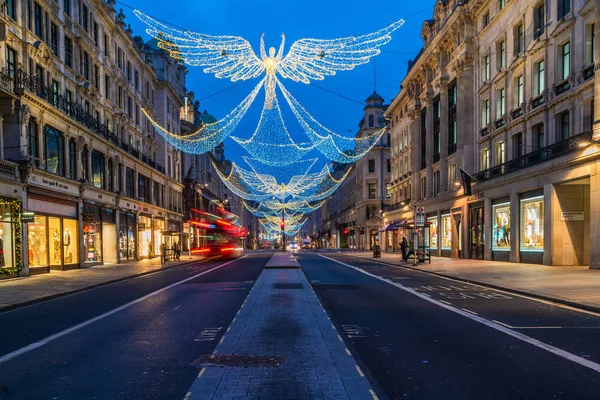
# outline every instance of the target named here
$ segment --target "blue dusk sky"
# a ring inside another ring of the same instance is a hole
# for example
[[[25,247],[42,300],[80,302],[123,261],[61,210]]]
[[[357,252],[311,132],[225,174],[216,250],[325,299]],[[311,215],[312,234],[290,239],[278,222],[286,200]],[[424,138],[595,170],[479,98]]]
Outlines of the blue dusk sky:
[[[131,24],[135,35],[141,35],[146,42],[149,38],[145,31],[145,27],[124,4],[181,27],[198,32],[214,35],[231,35],[240,36],[248,40],[259,55],[260,34],[265,33],[265,46],[279,48],[281,32],[287,36],[285,54],[293,42],[302,38],[330,39],[372,32],[396,20],[404,19],[406,24],[393,34],[393,39],[376,59],[351,71],[343,71],[310,85],[288,81],[283,82],[287,88],[319,122],[333,131],[348,136],[353,136],[358,131],[358,124],[363,114],[364,100],[374,91],[374,69],[376,73],[376,90],[389,104],[399,91],[400,84],[407,71],[408,60],[413,59],[422,47],[420,32],[424,20],[430,18],[433,12],[434,0],[409,1],[405,0],[372,3],[358,0],[287,0],[175,0],[171,1],[149,0],[128,0],[116,5],[117,11],[121,6],[127,17],[125,22]],[[187,87],[201,102],[200,111],[206,110],[218,119],[223,117],[239,104],[258,82],[258,79],[245,82],[233,88],[234,82],[205,74],[200,67],[188,67]],[[251,136],[257,124],[263,100],[263,94],[259,94],[254,104],[234,133],[238,137],[247,138]],[[303,142],[307,140],[290,111],[286,113],[287,103],[280,101],[288,129],[297,142]],[[231,139],[225,141],[227,158],[237,162],[247,153]],[[222,94],[210,96],[227,88]]]

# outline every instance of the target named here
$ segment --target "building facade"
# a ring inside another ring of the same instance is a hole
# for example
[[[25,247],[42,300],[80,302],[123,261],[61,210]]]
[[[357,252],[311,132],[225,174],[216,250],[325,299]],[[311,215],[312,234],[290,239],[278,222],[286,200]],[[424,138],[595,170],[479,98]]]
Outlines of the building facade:
[[[425,239],[433,255],[553,265],[579,265],[600,268],[600,251],[593,247],[600,237],[600,223],[598,216],[600,181],[597,174],[600,150],[593,138],[596,82],[595,65],[599,48],[596,39],[599,2],[578,0],[540,1],[525,0],[497,1],[437,1],[432,19],[425,22],[422,29],[424,48],[410,67],[399,94],[390,107],[392,132],[410,128],[412,143],[410,148],[412,203],[425,208],[430,234]],[[461,183],[460,168],[473,176],[472,194],[466,194]],[[398,211],[385,217],[400,218]],[[397,138],[392,135],[392,149]]]
[[[386,132],[372,149],[361,159],[355,163],[345,180],[338,189],[327,201],[321,213],[322,221],[321,247],[331,247],[370,250],[376,245],[380,245],[380,230],[383,220],[382,214],[390,197],[390,189],[389,184],[391,171],[390,152],[390,135]],[[364,115],[359,124],[358,138],[369,136],[386,127],[384,116],[386,109],[383,98],[375,92],[367,98],[364,110]],[[340,164],[339,169],[343,170],[345,166]]]
[[[181,153],[156,134],[141,109],[154,116],[171,132],[180,133],[180,112],[185,94],[185,67],[171,58],[151,41],[146,43],[126,26],[124,13],[114,10],[115,1],[76,1],[46,2],[8,0],[3,6],[0,18],[3,30],[0,39],[1,86],[0,151],[2,174],[2,264],[4,275],[22,275],[140,259],[155,256],[161,243],[179,241],[183,222]]]

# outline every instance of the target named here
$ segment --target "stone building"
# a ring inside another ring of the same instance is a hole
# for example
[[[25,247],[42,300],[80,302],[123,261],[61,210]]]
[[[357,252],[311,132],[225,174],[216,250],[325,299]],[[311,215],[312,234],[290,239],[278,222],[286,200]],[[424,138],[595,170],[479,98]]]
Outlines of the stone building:
[[[377,144],[361,159],[354,164],[351,171],[334,195],[329,198],[321,213],[322,222],[322,247],[333,247],[372,250],[373,246],[380,243],[380,229],[383,223],[382,213],[389,198],[389,178],[391,172],[389,134],[385,133]],[[384,113],[386,109],[383,98],[375,92],[367,98],[363,117],[360,122],[357,138],[364,137],[373,134],[385,127]],[[342,170],[346,165],[339,165]]]
[[[146,258],[157,254],[161,243],[181,240],[183,209],[182,205],[181,154],[155,133],[142,109],[155,116],[167,130],[180,133],[180,109],[184,105],[186,68],[157,47],[154,41],[146,43],[139,37],[132,37],[132,30],[125,23],[125,14],[114,9],[115,2],[87,1],[38,2],[33,0],[9,0],[3,3],[0,15],[0,65],[0,164],[2,223],[2,266],[4,272],[22,275]]]
[[[411,133],[411,202],[425,208],[430,234],[426,239],[433,255],[558,265],[580,265],[600,267],[600,250],[593,246],[600,237],[599,207],[600,179],[597,175],[600,149],[593,139],[596,77],[594,67],[599,49],[595,39],[598,2],[579,0],[539,1],[526,0],[494,1],[473,0],[468,1],[437,1],[433,18],[425,22],[422,29],[423,49],[410,68],[402,84],[402,90],[390,107],[390,118],[400,132],[409,124]],[[460,176],[461,168],[474,177],[471,195],[465,195]]]

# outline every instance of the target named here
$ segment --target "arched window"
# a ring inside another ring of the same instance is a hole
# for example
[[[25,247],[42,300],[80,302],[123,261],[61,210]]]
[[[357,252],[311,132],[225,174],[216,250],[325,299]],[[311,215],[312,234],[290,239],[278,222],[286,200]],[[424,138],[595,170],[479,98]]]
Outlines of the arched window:
[[[84,146],[81,156],[81,167],[82,174],[81,178],[89,181],[89,171],[88,167],[89,151],[87,146]]]
[[[29,121],[28,130],[28,155],[35,160],[35,165],[39,167],[39,154],[38,129],[38,125],[34,117],[30,117]]]
[[[47,125],[44,128],[44,135],[45,165],[46,171],[60,175],[64,175],[64,142],[63,133]]]
[[[75,138],[71,138],[69,141],[69,170],[68,177],[72,179],[77,179],[77,144]]]
[[[114,169],[113,160],[109,158],[107,166],[107,180],[106,178],[107,186],[107,190],[111,192],[114,192]]]
[[[369,127],[374,127],[374,117],[373,115],[369,115],[368,124]]]

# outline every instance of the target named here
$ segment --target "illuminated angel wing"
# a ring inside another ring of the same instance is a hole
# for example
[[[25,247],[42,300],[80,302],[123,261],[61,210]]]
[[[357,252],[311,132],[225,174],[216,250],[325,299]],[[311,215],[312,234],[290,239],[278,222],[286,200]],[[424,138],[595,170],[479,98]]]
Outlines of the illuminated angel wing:
[[[173,58],[181,60],[189,65],[204,67],[204,72],[213,74],[218,78],[230,79],[232,81],[245,80],[258,77],[264,73],[265,67],[263,63],[256,55],[252,49],[249,42],[240,37],[232,36],[213,36],[180,29],[170,26],[137,10],[134,10],[135,15],[148,26],[146,32],[158,40],[158,46],[168,51]]]
[[[325,76],[335,75],[336,71],[351,70],[356,66],[369,62],[370,58],[376,56],[380,53],[379,48],[391,41],[391,33],[398,29],[404,24],[404,20],[399,20],[375,32],[359,36],[328,40],[320,39],[302,39],[295,42],[286,56],[278,65],[278,72],[284,78],[309,84],[311,80],[323,80]]]

